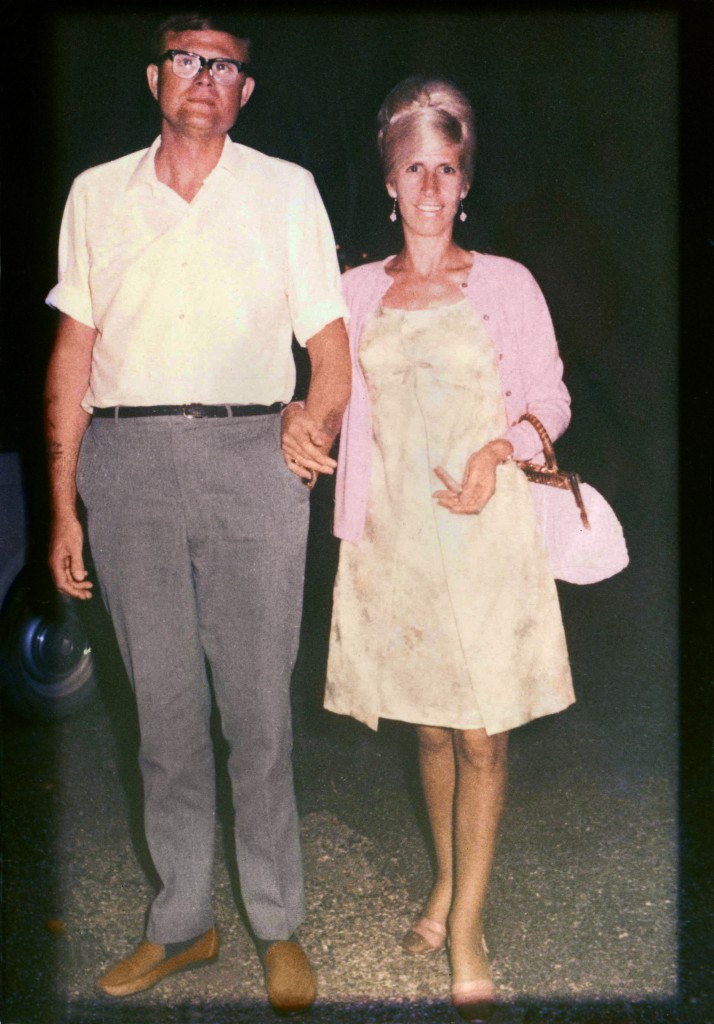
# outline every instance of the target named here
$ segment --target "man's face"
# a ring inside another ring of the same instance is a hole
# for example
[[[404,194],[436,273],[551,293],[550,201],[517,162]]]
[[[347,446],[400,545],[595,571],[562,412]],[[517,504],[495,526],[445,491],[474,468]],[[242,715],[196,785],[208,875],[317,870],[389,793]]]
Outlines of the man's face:
[[[207,69],[203,69],[192,79],[183,79],[173,73],[170,60],[166,59],[159,64],[148,65],[147,74],[150,90],[158,102],[164,120],[177,134],[201,137],[225,134],[236,122],[240,108],[247,103],[254,88],[254,80],[242,72],[237,82],[229,86],[217,84]],[[170,49],[184,50],[207,58],[222,57],[247,62],[248,56],[246,44],[227,33],[208,30],[191,30],[178,33],[166,33],[163,43],[163,52]]]

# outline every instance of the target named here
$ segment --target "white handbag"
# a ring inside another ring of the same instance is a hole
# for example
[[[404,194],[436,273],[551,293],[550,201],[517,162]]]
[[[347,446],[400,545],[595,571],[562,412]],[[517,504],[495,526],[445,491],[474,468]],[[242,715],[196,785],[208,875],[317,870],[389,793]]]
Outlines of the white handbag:
[[[550,438],[541,422],[530,412],[520,418],[530,423],[540,436],[546,461],[542,466],[525,460],[517,463],[529,480],[536,513],[555,578],[577,584],[590,584],[606,579],[622,571],[630,562],[622,527],[614,511],[604,497],[593,487],[580,481],[578,474],[559,470]]]

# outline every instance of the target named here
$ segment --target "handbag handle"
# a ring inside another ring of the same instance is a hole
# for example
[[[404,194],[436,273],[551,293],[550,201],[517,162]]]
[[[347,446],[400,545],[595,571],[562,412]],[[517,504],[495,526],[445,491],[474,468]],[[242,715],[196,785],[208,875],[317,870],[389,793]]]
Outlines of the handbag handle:
[[[528,422],[537,432],[541,441],[546,462],[542,465],[536,465],[529,461],[517,461],[517,464],[531,482],[553,486],[571,491],[580,513],[581,521],[586,529],[591,529],[580,488],[580,479],[578,473],[558,470],[553,444],[546,429],[539,419],[533,413],[527,412],[520,417],[519,422],[524,421]]]
[[[542,444],[545,458],[545,468],[551,472],[558,472],[558,467],[553,445],[550,437],[546,429],[540,420],[533,413],[527,412],[521,416],[519,422],[526,421],[535,429],[538,434]]]

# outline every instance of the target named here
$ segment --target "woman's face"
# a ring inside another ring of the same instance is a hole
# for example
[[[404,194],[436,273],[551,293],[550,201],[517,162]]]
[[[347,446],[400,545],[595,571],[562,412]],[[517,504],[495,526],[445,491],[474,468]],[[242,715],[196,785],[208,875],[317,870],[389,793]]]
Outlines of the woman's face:
[[[436,139],[425,143],[409,155],[408,161],[399,165],[387,183],[388,194],[397,200],[404,228],[419,235],[437,236],[451,230],[460,202],[468,192],[468,186],[460,167],[461,145],[454,143],[446,144]]]

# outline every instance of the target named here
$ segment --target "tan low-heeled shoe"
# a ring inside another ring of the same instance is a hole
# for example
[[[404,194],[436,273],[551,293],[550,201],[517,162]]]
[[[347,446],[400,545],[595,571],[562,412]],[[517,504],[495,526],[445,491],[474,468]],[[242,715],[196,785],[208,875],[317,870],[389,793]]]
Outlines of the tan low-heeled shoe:
[[[451,990],[451,1005],[460,1019],[471,1022],[480,1022],[489,1020],[495,1009],[495,1000],[496,992],[494,982],[490,979],[481,979],[453,984]]]
[[[413,923],[401,939],[402,949],[410,955],[428,955],[440,951],[445,947],[447,931],[445,925],[427,917],[423,916]]]
[[[133,953],[116,964],[96,982],[96,988],[108,997],[123,997],[144,991],[172,974],[212,963],[216,959],[219,949],[218,931],[213,927],[189,943],[173,943],[165,946],[144,940]]]
[[[317,992],[317,980],[304,951],[296,939],[277,941],[270,943],[262,959],[269,1002],[276,1012],[282,1014],[301,1013],[308,1009],[315,1000]]]

